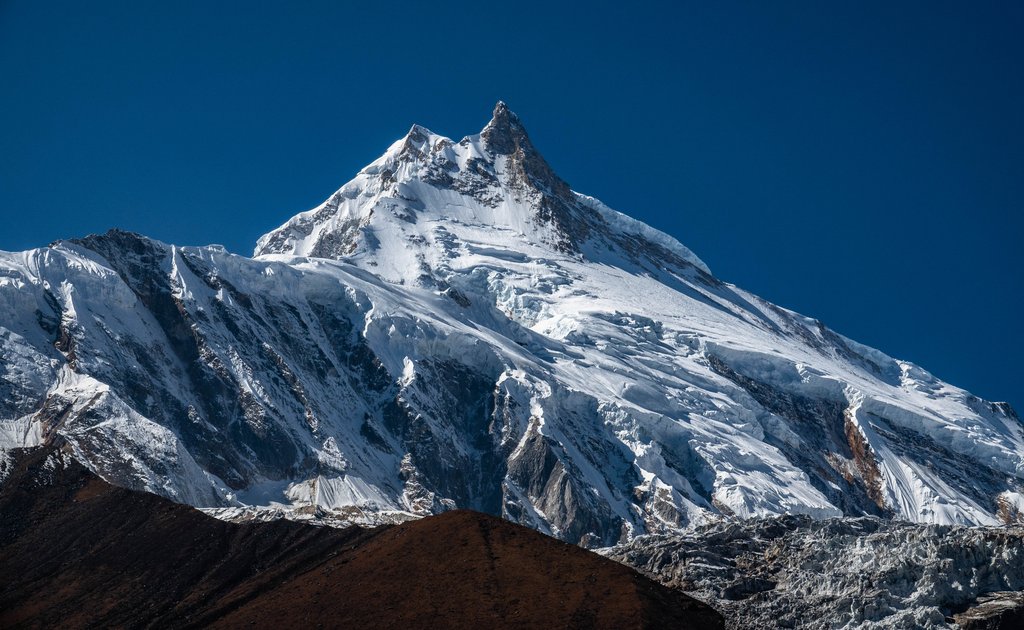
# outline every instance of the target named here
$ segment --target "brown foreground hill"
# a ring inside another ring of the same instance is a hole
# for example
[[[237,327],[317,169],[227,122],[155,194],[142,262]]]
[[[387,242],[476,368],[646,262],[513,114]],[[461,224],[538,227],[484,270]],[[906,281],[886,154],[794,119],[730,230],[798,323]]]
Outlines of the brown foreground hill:
[[[706,605],[652,581],[625,566],[506,521],[475,512],[456,511],[392,527],[332,529],[287,522],[236,524],[215,520],[195,510],[152,495],[111,486],[57,450],[48,449],[22,454],[0,489],[0,627],[190,627],[531,628],[721,628],[723,618]]]

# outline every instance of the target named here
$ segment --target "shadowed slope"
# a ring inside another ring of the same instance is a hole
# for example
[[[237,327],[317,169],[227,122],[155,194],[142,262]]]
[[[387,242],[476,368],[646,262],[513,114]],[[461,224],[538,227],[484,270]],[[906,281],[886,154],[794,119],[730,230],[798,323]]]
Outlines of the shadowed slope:
[[[388,528],[335,530],[285,522],[240,525],[223,522],[158,497],[110,486],[65,455],[48,449],[22,455],[0,493],[0,627],[163,626],[295,626],[322,623],[332,626],[413,627],[443,624],[448,627],[650,627],[721,628],[721,617],[707,606],[653,582],[626,567],[529,530],[483,514],[460,511]]]

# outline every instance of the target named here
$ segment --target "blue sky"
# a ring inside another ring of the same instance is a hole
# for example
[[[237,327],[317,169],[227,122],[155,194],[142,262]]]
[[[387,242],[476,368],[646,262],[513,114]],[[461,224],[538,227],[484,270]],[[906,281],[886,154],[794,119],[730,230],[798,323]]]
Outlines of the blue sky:
[[[0,249],[19,250],[116,226],[179,244],[219,243],[247,255],[258,236],[321,201],[416,122],[454,138],[479,131],[499,98],[520,114],[541,151],[570,185],[680,238],[722,278],[825,322],[839,332],[921,366],[988,399],[1008,400],[1024,412],[1024,335],[1021,331],[1024,216],[1024,3],[901,2],[588,3],[586,11],[567,3],[422,3],[42,2],[0,1]]]

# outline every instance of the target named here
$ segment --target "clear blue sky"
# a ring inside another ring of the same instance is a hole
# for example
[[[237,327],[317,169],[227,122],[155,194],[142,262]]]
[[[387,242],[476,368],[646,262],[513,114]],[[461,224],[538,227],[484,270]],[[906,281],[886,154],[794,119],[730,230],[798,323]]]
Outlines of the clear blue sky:
[[[258,236],[325,198],[416,122],[454,138],[478,131],[499,98],[520,114],[546,158],[572,186],[676,236],[705,259],[717,275],[932,372],[989,399],[1009,400],[1024,413],[1024,335],[1021,330],[1024,281],[1024,2],[909,2],[677,2],[657,4],[524,2],[412,3],[107,2],[0,0],[0,249],[19,250],[118,226],[178,244],[219,243],[247,255]]]

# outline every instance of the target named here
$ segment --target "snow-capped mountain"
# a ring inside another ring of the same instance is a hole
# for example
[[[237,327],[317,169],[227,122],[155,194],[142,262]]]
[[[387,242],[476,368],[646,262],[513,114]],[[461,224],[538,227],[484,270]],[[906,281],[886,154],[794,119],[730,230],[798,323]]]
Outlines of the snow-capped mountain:
[[[157,493],[232,518],[266,516],[272,510],[342,522],[383,522],[463,507],[494,513],[573,542],[606,546],[644,533],[669,532],[725,517],[879,515],[930,523],[994,524],[1019,520],[1024,509],[1024,426],[1007,404],[986,402],[904,361],[898,361],[716,278],[703,262],[676,240],[570,189],[537,152],[518,118],[500,102],[482,132],[456,142],[417,126],[326,201],[261,238],[252,259],[215,247],[177,247],[118,230],[0,257],[0,441],[7,449],[62,438],[80,461],[113,483]]]

